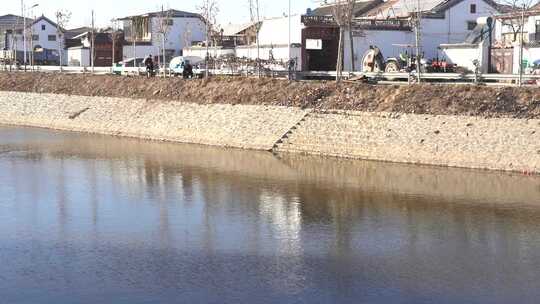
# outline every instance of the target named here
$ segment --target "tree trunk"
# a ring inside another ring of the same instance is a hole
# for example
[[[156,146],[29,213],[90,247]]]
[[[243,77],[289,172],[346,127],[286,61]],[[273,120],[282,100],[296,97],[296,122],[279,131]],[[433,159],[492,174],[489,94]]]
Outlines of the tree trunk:
[[[350,44],[351,62],[351,71],[354,72],[355,72],[355,62],[354,45],[352,29],[352,25],[349,25],[349,38]]]
[[[163,47],[162,53],[163,57],[163,77],[167,77],[166,71],[167,67],[166,52],[166,33],[163,33],[162,39]]]
[[[341,82],[343,68],[344,50],[344,28],[340,25],[339,31],[339,35],[338,54],[336,66],[336,82],[339,83]]]

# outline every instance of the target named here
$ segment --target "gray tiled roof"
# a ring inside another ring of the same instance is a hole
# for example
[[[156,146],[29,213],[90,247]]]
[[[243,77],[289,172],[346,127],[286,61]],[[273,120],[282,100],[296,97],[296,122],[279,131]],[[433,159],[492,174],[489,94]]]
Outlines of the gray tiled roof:
[[[164,11],[167,15],[170,11],[170,16],[173,18],[203,18],[200,14],[177,10],[172,9]],[[129,16],[117,19],[120,20],[127,20],[131,18],[132,17],[144,16],[145,17],[157,17],[161,16],[162,12],[163,11],[159,11],[155,12],[151,12],[143,14],[133,16]]]
[[[365,0],[361,1],[357,1],[355,5],[354,11],[354,15],[355,17],[359,17],[364,13],[370,10],[376,6],[383,3],[383,0]],[[333,15],[333,11],[334,5],[324,5],[320,7],[315,9],[312,13],[317,16],[329,16]]]

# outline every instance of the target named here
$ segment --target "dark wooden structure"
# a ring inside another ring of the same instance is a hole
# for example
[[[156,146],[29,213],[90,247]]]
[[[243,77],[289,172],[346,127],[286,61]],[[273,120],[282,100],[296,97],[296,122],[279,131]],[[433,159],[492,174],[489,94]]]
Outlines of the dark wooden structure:
[[[337,59],[338,57],[339,33],[339,29],[332,16],[302,16],[302,22],[305,26],[302,32],[302,71],[329,71],[336,70]],[[322,50],[310,50],[306,49],[306,43],[307,39],[322,40]]]
[[[513,72],[513,65],[514,49],[510,47],[511,48],[507,48],[501,47],[499,48],[495,47],[491,49],[491,73],[512,74]]]

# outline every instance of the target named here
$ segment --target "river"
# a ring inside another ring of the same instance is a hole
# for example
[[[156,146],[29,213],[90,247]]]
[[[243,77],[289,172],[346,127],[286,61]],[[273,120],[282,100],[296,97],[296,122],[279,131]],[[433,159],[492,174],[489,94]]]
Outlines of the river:
[[[0,303],[407,303],[537,303],[540,298],[540,178],[506,173],[393,164],[236,150],[14,127],[0,127]]]

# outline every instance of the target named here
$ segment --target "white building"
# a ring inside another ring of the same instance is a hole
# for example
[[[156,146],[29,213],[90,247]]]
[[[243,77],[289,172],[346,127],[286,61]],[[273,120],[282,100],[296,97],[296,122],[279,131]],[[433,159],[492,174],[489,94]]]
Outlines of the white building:
[[[490,47],[493,43],[494,29],[494,19],[490,17],[478,18],[478,24],[475,30],[461,43],[441,44],[439,48],[443,58],[449,63],[465,69],[471,72],[475,72],[477,70],[482,73],[490,73],[490,66],[493,66],[493,61],[491,56],[493,53]]]
[[[511,61],[511,68],[506,66],[505,73],[519,73],[521,41],[523,39],[523,59],[522,64],[525,72],[526,71],[540,61],[540,4],[537,4],[524,12],[524,25],[523,29],[520,27],[522,15],[521,11],[515,11],[500,15],[496,17],[495,38],[494,52],[500,50],[495,59],[499,62],[503,62],[507,64]]]
[[[222,34],[227,38],[235,37],[239,39],[230,46],[209,47],[209,55],[213,57],[232,56],[254,60],[258,58],[262,60],[269,60],[271,59],[285,63],[292,59],[296,60],[298,70],[302,65],[302,32],[303,26],[300,15],[291,15],[290,19],[288,16],[273,18],[268,18],[261,21],[259,27],[259,44],[257,45],[256,37],[257,23],[252,23],[244,25],[227,25]],[[184,53],[188,56],[196,56],[204,58],[207,51],[205,46],[192,46],[184,49]],[[253,31],[253,35],[245,33]]]
[[[492,0],[388,0],[370,10],[357,20],[359,24],[354,36],[355,62],[356,70],[360,69],[363,56],[371,44],[380,48],[385,57],[396,57],[408,47],[415,46],[416,40],[414,28],[409,21],[417,11],[421,11],[420,38],[420,50],[426,59],[440,58],[441,54],[438,49],[439,45],[463,42],[468,35],[475,29],[477,18],[493,16],[498,12],[500,6]],[[345,68],[350,70],[351,66],[350,48],[345,46]],[[349,45],[348,36],[346,33],[347,45]]]
[[[39,63],[41,61],[52,61],[55,57],[57,61],[59,56],[58,49],[61,49],[63,65],[67,64],[67,59],[64,40],[64,29],[58,28],[56,23],[44,16],[41,16],[27,26],[26,35],[27,39],[25,44],[23,37],[23,25],[17,28],[6,35],[5,42],[5,48],[9,50],[16,50],[23,53],[26,46],[27,57],[27,61],[30,62],[31,52],[35,50],[34,56],[34,60]]]
[[[450,62],[471,69],[471,63],[474,59],[482,63],[481,72],[488,72],[510,74],[519,72],[521,40],[523,40],[523,60],[522,62],[525,73],[540,62],[540,3],[524,12],[525,26],[521,28],[521,22],[522,14],[520,10],[497,15],[493,18],[494,22],[491,46],[486,42],[479,44],[468,44],[467,42],[445,45],[441,45],[441,49],[447,56]],[[490,71],[487,67],[491,67]]]
[[[236,47],[236,56],[245,58],[256,59],[258,54],[260,59],[267,60],[273,58],[274,60],[286,62],[290,59],[296,59],[298,67],[301,67],[301,54],[302,32],[303,26],[300,15],[291,15],[290,20],[290,32],[289,29],[289,17],[285,17],[269,18],[262,21],[259,32],[259,50],[257,50],[257,46],[255,42],[249,45]],[[289,32],[290,34],[290,45],[289,44]]]
[[[163,29],[166,29],[165,42],[165,49],[166,55],[169,59],[174,56],[182,55],[182,51],[185,47],[190,46],[195,42],[206,40],[206,27],[204,19],[201,15],[193,13],[175,10],[168,10],[164,12],[155,12],[137,16],[132,16],[118,19],[123,22],[123,27],[125,35],[125,44],[123,48],[123,55],[124,59],[136,57],[144,57],[148,55],[158,56],[162,55],[163,43]]]

